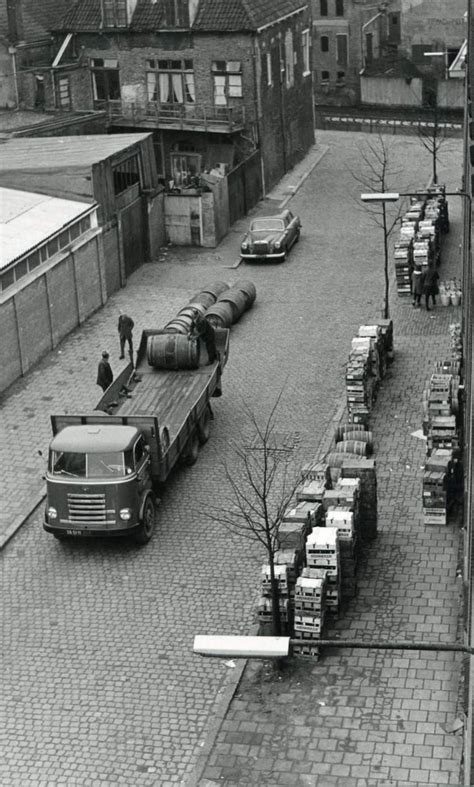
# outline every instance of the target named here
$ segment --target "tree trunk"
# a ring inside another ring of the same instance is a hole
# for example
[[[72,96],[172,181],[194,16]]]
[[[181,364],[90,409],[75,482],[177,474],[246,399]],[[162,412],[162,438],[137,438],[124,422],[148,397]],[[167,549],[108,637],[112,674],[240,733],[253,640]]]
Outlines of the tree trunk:
[[[274,571],[274,565],[273,554],[269,556],[271,587],[272,617],[272,632],[273,636],[281,636],[281,628],[280,605],[279,603],[280,599],[278,583]]]

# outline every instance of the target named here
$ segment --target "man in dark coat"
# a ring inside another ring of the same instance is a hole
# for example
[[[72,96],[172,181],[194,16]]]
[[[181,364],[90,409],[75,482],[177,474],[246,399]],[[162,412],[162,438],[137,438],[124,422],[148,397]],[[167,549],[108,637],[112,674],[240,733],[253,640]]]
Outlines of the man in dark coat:
[[[190,339],[201,339],[205,344],[208,355],[208,365],[213,363],[218,357],[215,338],[215,331],[211,324],[204,318],[200,315],[198,315],[193,322],[189,336]]]
[[[98,366],[97,383],[102,389],[105,393],[105,391],[113,381],[113,373],[109,361],[109,356],[108,352],[104,351],[100,362]]]
[[[423,285],[423,291],[425,295],[426,311],[431,310],[429,304],[430,296],[434,307],[436,305],[436,301],[435,297],[439,291],[438,285],[439,275],[435,267],[429,267],[424,274]]]
[[[118,329],[120,341],[120,359],[124,359],[125,342],[128,342],[130,360],[133,361],[133,342],[132,331],[134,326],[134,322],[131,317],[121,312],[118,321]]]

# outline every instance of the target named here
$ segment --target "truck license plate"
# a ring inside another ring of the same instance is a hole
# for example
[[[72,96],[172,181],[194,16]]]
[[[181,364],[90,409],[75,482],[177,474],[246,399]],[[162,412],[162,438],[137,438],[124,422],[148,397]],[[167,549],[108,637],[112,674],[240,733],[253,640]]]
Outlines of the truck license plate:
[[[66,530],[66,532],[67,535],[76,536],[81,536],[83,533],[83,531],[79,530],[71,529]]]

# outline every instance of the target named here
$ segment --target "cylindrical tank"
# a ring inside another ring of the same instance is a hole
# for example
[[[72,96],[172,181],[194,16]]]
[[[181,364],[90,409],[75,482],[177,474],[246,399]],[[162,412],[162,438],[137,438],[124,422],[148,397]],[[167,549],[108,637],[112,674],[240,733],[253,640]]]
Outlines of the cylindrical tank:
[[[194,369],[198,368],[200,354],[198,341],[190,340],[187,336],[177,333],[150,335],[147,342],[147,360],[149,365],[155,368],[160,368],[176,370],[183,369]]]

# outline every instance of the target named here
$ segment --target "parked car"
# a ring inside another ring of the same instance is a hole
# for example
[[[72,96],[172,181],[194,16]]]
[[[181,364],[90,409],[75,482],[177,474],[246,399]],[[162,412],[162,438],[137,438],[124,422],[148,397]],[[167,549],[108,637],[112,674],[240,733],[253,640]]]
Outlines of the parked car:
[[[271,216],[255,218],[251,223],[250,227],[241,244],[241,259],[263,259],[284,261],[289,250],[299,240],[301,227],[301,223],[299,217],[292,214],[291,210],[285,210],[281,213]]]

